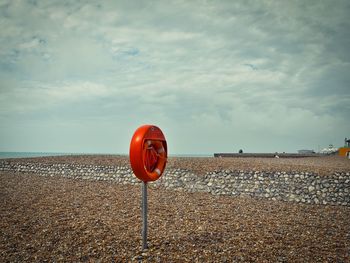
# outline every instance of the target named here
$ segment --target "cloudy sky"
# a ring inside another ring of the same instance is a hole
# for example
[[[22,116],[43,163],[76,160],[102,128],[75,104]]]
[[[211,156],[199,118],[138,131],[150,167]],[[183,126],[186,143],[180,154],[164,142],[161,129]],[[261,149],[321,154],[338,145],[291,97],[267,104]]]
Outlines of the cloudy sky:
[[[154,124],[160,127],[167,137],[170,154],[211,154],[215,152],[237,152],[240,148],[247,152],[294,152],[300,149],[319,149],[329,145],[342,146],[345,137],[350,137],[350,1],[229,1],[29,1],[0,1],[0,151],[33,151],[111,153],[127,153],[131,137],[135,129],[142,124]]]

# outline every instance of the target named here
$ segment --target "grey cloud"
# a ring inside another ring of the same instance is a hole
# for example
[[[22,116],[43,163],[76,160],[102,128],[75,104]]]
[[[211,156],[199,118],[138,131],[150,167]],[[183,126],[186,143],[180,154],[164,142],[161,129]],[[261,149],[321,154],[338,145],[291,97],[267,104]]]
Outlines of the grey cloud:
[[[120,121],[122,129],[118,130],[125,139],[132,126],[149,121],[161,123],[169,133],[182,134],[189,146],[184,143],[172,146],[179,152],[211,152],[218,146],[226,148],[225,142],[234,136],[253,150],[271,150],[287,138],[292,138],[290,143],[286,143],[286,148],[294,151],[296,146],[309,142],[329,144],[327,134],[332,133],[333,138],[347,136],[333,127],[341,123],[342,130],[350,130],[346,117],[349,113],[349,52],[348,15],[350,8],[346,1],[339,1],[336,6],[332,1],[305,2],[253,1],[174,1],[170,3],[161,1],[108,1],[97,3],[93,1],[78,2],[62,1],[8,1],[0,4],[0,23],[2,27],[0,34],[0,70],[1,134],[7,138],[12,131],[21,130],[21,120],[27,119],[35,121],[30,127],[32,135],[39,127],[65,123],[75,129],[72,133],[77,134],[85,127],[99,126],[115,130],[118,124],[108,124]],[[257,139],[262,133],[273,145],[259,143]],[[311,135],[312,128],[303,129],[307,123],[320,130],[317,135]],[[199,129],[203,131],[199,138],[206,141],[205,145],[199,146],[196,137]],[[174,140],[182,140],[175,135],[169,135]],[[0,150],[10,147],[0,145]],[[73,124],[80,121],[83,126]],[[100,142],[104,145],[103,137]]]

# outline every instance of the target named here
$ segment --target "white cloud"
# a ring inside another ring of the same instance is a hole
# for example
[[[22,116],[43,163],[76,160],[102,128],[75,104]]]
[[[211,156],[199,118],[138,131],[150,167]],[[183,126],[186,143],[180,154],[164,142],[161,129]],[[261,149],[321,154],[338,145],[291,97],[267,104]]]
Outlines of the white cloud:
[[[101,98],[109,96],[111,94],[109,88],[102,84],[87,82],[63,83],[48,85],[43,85],[37,82],[14,83],[12,89],[2,92],[0,97],[1,101],[1,107],[2,115],[10,116],[13,114],[19,114],[35,112],[45,110],[62,105],[68,105],[83,101],[87,102],[97,100]]]

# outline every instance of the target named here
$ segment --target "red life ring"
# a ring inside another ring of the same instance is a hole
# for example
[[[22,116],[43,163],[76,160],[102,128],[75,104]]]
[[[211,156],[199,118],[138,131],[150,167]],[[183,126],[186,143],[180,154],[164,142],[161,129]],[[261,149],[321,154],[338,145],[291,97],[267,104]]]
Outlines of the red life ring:
[[[162,174],[164,172],[167,160],[167,146],[165,138],[162,132],[158,127],[151,125],[145,125],[138,128],[135,132],[131,141],[130,146],[130,150],[129,154],[131,167],[135,175],[141,180],[146,182],[149,181],[154,181],[158,179]]]

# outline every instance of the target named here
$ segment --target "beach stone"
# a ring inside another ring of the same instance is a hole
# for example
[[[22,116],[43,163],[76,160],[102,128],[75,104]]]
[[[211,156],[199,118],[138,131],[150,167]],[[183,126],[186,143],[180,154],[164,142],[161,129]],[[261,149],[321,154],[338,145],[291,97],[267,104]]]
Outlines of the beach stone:
[[[182,169],[167,169],[163,176],[157,181],[151,184],[169,189],[177,189],[190,192],[199,191],[210,192],[216,195],[226,195],[237,196],[242,194],[248,196],[255,196],[261,198],[266,198],[272,200],[281,200],[293,202],[302,202],[308,204],[322,204],[345,205],[349,206],[350,200],[350,179],[346,177],[346,173],[335,173],[328,176],[321,176],[311,173],[276,171],[277,172],[249,171],[219,170],[208,172],[203,176],[199,176],[189,171]],[[129,166],[111,166],[95,165],[73,164],[58,164],[26,163],[7,162],[0,160],[0,171],[27,172],[34,173],[43,176],[59,176],[83,180],[110,181],[115,183],[135,185],[141,183],[133,174]]]
[[[315,187],[313,186],[309,186],[308,189],[309,192],[313,192],[315,189]]]

